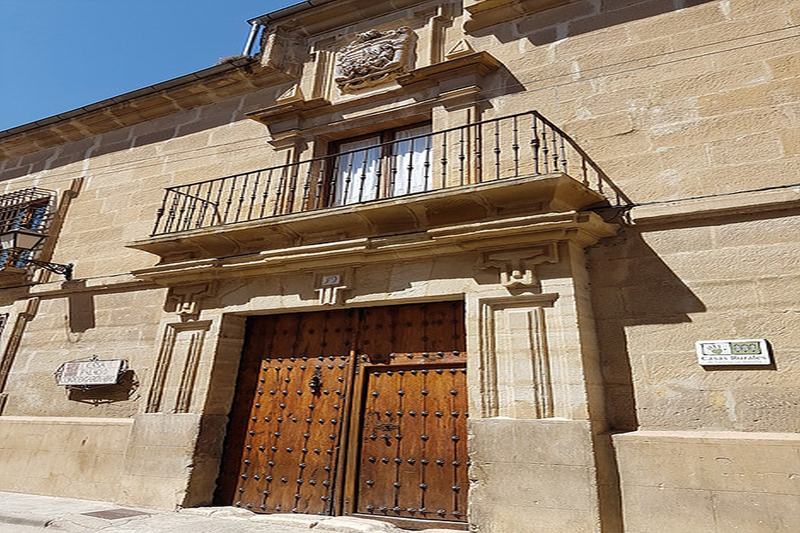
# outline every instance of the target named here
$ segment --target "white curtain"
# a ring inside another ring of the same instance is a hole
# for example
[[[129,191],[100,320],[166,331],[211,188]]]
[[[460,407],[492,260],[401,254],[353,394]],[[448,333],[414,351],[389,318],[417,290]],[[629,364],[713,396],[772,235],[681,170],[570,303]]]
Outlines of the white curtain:
[[[381,163],[380,159],[381,149],[379,135],[363,139],[342,143],[339,147],[339,152],[343,154],[336,157],[335,205],[343,205],[373,200],[378,197],[378,171]]]
[[[433,157],[433,140],[429,137],[422,137],[414,140],[408,138],[431,133],[430,124],[398,131],[394,138],[399,141],[392,144],[392,159],[391,164],[395,170],[394,175],[394,184],[391,191],[391,196],[395,196],[424,191],[432,189],[433,172],[435,167]]]

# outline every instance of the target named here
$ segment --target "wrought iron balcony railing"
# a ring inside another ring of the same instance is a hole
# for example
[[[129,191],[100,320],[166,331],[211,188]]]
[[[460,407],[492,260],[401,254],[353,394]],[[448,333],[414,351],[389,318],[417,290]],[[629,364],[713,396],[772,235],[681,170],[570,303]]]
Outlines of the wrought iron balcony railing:
[[[619,206],[624,197],[592,159],[566,134],[536,111],[530,111],[333,154],[231,176],[167,188],[156,218],[152,236],[263,219],[283,215],[400,197],[504,179],[560,173],[568,174],[589,188],[608,196]]]

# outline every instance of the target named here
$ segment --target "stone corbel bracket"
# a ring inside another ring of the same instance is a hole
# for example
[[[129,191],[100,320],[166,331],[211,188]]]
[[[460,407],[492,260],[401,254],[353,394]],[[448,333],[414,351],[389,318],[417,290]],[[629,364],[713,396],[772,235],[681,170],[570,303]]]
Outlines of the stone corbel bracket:
[[[311,112],[331,105],[330,101],[322,97],[306,99],[302,89],[298,84],[294,84],[275,100],[275,104],[266,108],[246,114],[248,118],[265,124],[269,129],[271,138],[270,143],[279,148],[304,139],[302,122]]]
[[[541,284],[535,268],[542,263],[558,263],[558,249],[556,241],[518,250],[497,251],[484,253],[482,257],[482,268],[499,270],[499,283],[510,290],[526,289],[541,293]]]
[[[201,311],[203,301],[208,298],[215,296],[216,292],[216,284],[212,282],[189,285],[180,285],[171,288],[167,298],[167,303],[166,308],[167,312],[172,312],[176,313],[182,322],[198,319]]]

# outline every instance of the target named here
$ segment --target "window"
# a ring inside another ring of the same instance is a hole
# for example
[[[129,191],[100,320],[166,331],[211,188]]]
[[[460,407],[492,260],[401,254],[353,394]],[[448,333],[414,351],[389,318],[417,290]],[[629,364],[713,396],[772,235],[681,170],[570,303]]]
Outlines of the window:
[[[51,216],[51,209],[54,199],[54,193],[38,188],[27,188],[0,196],[0,233],[16,230],[23,229],[45,232],[49,224]],[[23,268],[27,265],[32,253],[30,250],[19,253],[4,249],[0,253],[0,269],[10,266],[17,268]]]
[[[430,123],[422,124],[341,141],[334,146],[333,175],[331,180],[332,190],[328,192],[332,205],[345,205],[426,191],[431,189],[431,175],[430,170],[432,165],[431,128]]]

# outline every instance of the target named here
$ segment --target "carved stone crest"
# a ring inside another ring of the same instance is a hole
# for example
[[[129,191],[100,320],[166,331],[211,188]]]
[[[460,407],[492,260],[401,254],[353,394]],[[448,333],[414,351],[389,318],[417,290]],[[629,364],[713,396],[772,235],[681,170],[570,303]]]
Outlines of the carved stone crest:
[[[401,27],[393,30],[381,31],[374,29],[358,34],[354,41],[340,50],[337,59],[335,80],[342,92],[351,92],[385,82],[404,72],[408,69],[411,57],[411,51],[414,35],[409,27]]]

